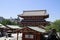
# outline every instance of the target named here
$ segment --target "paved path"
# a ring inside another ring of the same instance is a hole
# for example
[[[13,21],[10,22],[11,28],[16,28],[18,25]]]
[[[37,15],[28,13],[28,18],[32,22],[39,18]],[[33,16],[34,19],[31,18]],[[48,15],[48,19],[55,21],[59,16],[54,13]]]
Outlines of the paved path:
[[[0,40],[17,40],[17,34],[12,34],[12,37],[6,37],[8,38],[4,37],[0,37]],[[18,40],[22,40],[22,35],[20,34],[19,33]]]

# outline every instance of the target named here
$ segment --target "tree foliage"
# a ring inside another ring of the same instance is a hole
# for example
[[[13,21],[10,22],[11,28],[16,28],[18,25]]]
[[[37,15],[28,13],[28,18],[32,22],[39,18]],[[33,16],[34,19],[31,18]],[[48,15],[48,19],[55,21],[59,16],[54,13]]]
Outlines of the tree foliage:
[[[11,20],[6,19],[1,22],[0,23],[4,25],[17,25],[17,23],[13,22],[9,21]]]
[[[54,28],[55,30],[56,28],[57,32],[60,32],[60,20],[58,20],[54,21],[51,25],[47,26],[46,25],[46,30],[49,31],[49,30]]]

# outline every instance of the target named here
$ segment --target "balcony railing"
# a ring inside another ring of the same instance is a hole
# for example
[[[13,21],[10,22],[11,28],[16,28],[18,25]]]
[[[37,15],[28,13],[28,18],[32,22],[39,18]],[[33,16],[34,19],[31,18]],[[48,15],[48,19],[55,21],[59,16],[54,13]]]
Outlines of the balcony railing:
[[[24,21],[20,21],[23,22],[47,22],[44,20],[22,20]]]

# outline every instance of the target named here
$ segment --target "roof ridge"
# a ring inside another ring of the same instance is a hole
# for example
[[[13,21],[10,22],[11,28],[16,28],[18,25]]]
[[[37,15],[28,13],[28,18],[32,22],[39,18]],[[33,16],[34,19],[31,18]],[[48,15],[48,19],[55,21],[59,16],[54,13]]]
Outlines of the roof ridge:
[[[45,10],[26,10],[22,12],[30,12],[41,11],[47,11]]]

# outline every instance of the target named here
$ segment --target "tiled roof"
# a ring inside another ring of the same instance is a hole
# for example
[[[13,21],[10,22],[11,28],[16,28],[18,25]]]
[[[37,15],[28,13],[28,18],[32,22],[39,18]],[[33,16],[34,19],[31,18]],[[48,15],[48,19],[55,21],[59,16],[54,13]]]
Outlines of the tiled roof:
[[[10,28],[15,29],[20,29],[22,28],[16,25],[6,25]]]
[[[22,16],[44,16],[48,15],[46,12],[46,10],[32,10],[30,11],[23,11],[23,14],[19,15]]]
[[[6,28],[6,26],[5,26],[1,24],[0,23],[0,28]]]
[[[28,27],[36,31],[41,32],[45,32],[47,31],[39,27]]]

